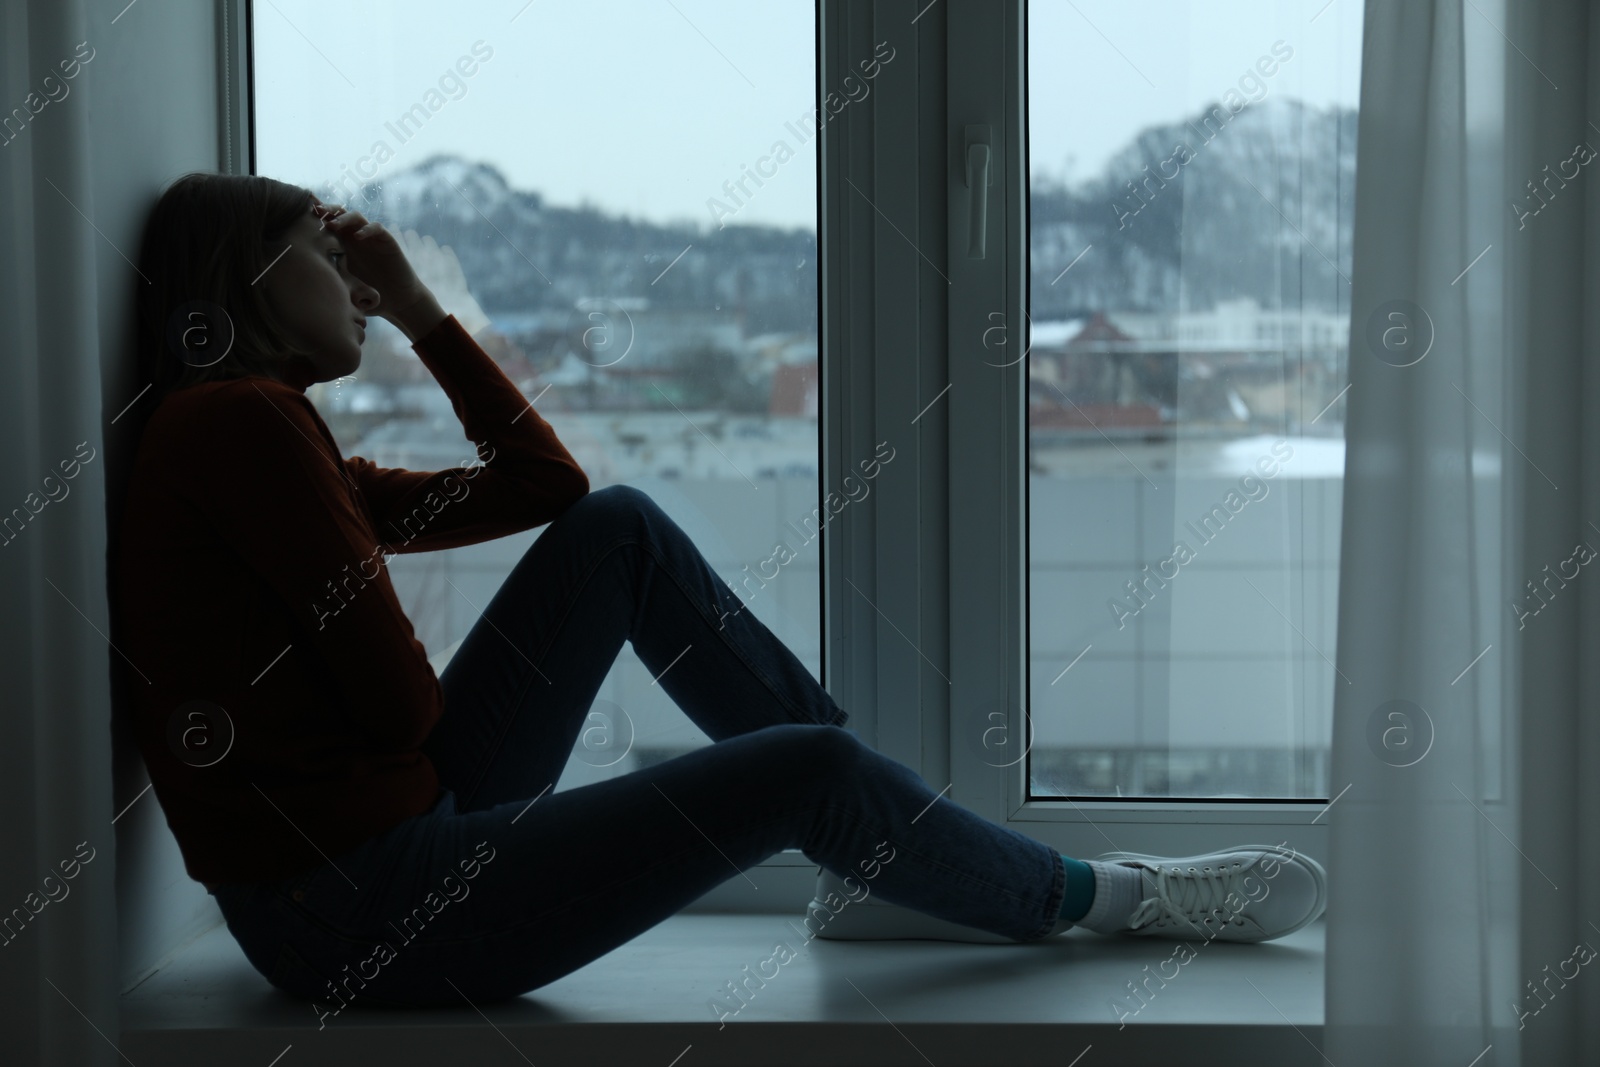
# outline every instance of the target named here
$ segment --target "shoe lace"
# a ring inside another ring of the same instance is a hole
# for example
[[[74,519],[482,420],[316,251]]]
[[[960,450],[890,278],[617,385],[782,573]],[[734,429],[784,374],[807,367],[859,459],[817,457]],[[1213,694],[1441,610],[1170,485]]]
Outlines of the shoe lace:
[[[1178,867],[1156,867],[1156,895],[1144,899],[1129,918],[1130,927],[1137,928],[1164,918],[1199,929],[1198,921],[1209,923],[1211,918],[1226,907],[1231,894],[1238,894],[1231,899],[1248,901],[1242,882],[1248,873],[1237,861],[1225,866]],[[1214,930],[1231,921],[1243,923],[1234,917],[1241,908],[1229,908],[1229,914]]]

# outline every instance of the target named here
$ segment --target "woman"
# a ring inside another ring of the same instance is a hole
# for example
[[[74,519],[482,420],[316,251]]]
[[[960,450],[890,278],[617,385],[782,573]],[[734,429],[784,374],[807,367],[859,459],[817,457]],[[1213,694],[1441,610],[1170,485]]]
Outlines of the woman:
[[[1120,852],[1085,864],[961,808],[842,728],[848,716],[707,564],[679,527],[643,492],[621,484],[590,493],[587,478],[541,416],[420,281],[385,227],[270,178],[191,174],[172,184],[153,210],[142,245],[138,348],[151,393],[113,556],[113,607],[133,729],[190,876],[206,883],[250,962],[278,988],[315,1000],[323,1018],[352,1001],[414,1006],[512,998],[574,971],[783,848],[796,847],[835,876],[865,880],[884,900],[1015,941],[1038,940],[1076,924],[1098,932],[1258,941],[1296,931],[1324,910],[1324,874],[1313,860],[1256,846],[1169,861]],[[303,390],[357,370],[370,315],[398,326],[450,399],[477,456],[443,472],[386,469],[343,456]],[[714,744],[612,780],[552,793],[590,706],[623,641]],[[436,678],[382,566],[386,555],[472,544],[548,523]]]

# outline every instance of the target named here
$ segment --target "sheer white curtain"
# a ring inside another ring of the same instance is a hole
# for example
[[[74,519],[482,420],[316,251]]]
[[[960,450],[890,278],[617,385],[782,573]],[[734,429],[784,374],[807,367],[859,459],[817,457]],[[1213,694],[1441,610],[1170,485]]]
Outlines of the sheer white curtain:
[[[59,63],[75,59],[79,41],[104,45],[104,17],[92,28],[84,0],[0,4],[0,118],[10,118],[0,151],[0,522],[7,521],[0,554],[0,701],[5,729],[0,759],[0,916],[13,919],[0,955],[0,1061],[21,1064],[116,1064],[117,1017],[114,835],[107,642],[95,629],[106,629],[104,435],[102,427],[97,267],[101,239],[84,219],[95,215],[90,102],[94,63],[63,80]],[[67,880],[61,863],[88,858]]]
[[[1600,191],[1591,172],[1600,167],[1600,9],[1582,0],[1373,0],[1366,5],[1360,111],[1338,654],[1341,672],[1335,706],[1325,1058],[1337,1065],[1578,1065],[1600,1060],[1600,892],[1600,686],[1600,435],[1600,319]]]

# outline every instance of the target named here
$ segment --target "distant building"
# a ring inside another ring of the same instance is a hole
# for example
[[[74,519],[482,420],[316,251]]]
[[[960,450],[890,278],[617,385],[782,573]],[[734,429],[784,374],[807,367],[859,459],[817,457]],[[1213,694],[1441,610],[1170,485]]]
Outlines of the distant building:
[[[1292,308],[1262,309],[1251,299],[1241,297],[1200,312],[1096,312],[1087,318],[1032,323],[1029,354],[1029,411],[1033,428],[1096,433],[1101,426],[1137,429],[1179,421],[1223,428],[1296,425],[1317,412],[1341,388],[1347,351],[1349,326],[1348,313]]]

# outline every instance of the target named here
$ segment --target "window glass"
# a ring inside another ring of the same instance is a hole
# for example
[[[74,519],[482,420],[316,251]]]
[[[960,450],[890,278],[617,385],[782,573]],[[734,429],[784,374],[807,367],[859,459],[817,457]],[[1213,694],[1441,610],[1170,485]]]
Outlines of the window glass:
[[[553,426],[598,489],[622,482],[647,491],[683,528],[756,616],[821,676],[819,591],[818,466],[815,5],[808,2],[509,2],[463,5],[365,0],[342,5],[335,23],[311,0],[276,0],[253,9],[257,173],[300,184],[407,235],[413,262],[432,290]],[[307,390],[345,452],[383,465],[432,470],[471,462],[473,453],[446,396],[397,330],[373,317],[357,373]],[[558,790],[619,774],[709,743],[624,644],[587,718]],[[466,633],[540,530],[463,549],[396,556],[387,565],[400,599],[431,656],[447,655]]]
[[[1030,689],[1028,745],[995,745],[992,764],[1014,763],[1025,747],[1032,795],[1149,798],[1325,798],[1336,670],[1334,666],[1360,42],[1360,5],[1244,0],[1164,0],[1151,6],[1092,0],[1037,2],[1028,5],[1027,83],[1030,186],[1030,345],[1027,357]]]

